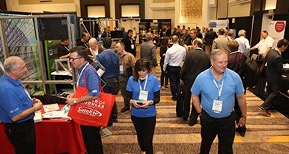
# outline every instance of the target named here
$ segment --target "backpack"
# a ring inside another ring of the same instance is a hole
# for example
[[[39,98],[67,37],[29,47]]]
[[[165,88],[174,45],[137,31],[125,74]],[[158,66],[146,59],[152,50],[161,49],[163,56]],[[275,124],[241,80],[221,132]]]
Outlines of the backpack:
[[[258,80],[260,76],[260,74],[258,70],[259,69],[258,65],[256,61],[251,59],[252,58],[248,57],[247,58],[245,62],[244,78],[243,82],[244,80],[244,85],[247,87],[254,87],[257,83]]]

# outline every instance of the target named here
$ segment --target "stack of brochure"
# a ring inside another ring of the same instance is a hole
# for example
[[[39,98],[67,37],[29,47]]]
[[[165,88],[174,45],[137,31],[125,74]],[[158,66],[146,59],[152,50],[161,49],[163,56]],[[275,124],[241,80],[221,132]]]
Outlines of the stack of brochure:
[[[37,111],[35,112],[34,121],[35,123],[43,121],[42,120],[42,116],[41,111]]]
[[[42,118],[50,118],[48,119],[57,118],[62,118],[70,120],[72,119],[69,116],[68,118],[68,113],[63,110],[58,110],[60,109],[58,104],[50,104],[48,105],[44,105],[43,107],[45,112],[46,113],[42,114]]]

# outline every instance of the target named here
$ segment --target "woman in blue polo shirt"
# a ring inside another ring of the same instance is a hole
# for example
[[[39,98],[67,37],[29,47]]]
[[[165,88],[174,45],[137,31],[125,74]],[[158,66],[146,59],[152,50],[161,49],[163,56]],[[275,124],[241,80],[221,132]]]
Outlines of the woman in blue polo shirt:
[[[160,85],[158,79],[154,75],[150,74],[151,69],[151,65],[146,59],[140,59],[136,61],[134,69],[133,76],[130,77],[127,84],[127,89],[128,95],[130,102],[131,107],[132,105],[131,115],[131,119],[133,123],[137,133],[137,137],[139,145],[141,149],[142,153],[153,154],[153,147],[152,143],[156,121],[156,109],[155,105],[160,101]]]

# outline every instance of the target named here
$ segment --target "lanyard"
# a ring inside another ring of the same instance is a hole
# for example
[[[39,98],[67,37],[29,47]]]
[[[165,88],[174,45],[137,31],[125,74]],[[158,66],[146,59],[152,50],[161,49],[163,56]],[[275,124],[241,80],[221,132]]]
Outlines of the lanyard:
[[[87,43],[88,42],[83,42],[83,43],[85,47],[85,48],[89,48],[89,47]]]
[[[22,87],[28,97],[31,99],[30,95],[27,90],[26,90],[22,84],[20,86]]]
[[[69,48],[65,46],[64,47],[68,52],[69,50]]]
[[[223,85],[223,79],[221,83],[222,84],[217,84],[217,83],[214,79],[213,81],[218,90],[218,99],[219,99],[222,93]]]
[[[79,77],[77,81],[77,87],[79,85],[79,81],[82,75],[84,70],[85,70],[89,63],[87,61],[87,63],[81,71],[79,75]]]
[[[146,88],[148,75],[146,75],[145,83],[144,86],[143,90],[147,89]],[[138,79],[139,86],[140,88],[140,92],[142,90],[141,83],[140,84],[140,79]]]

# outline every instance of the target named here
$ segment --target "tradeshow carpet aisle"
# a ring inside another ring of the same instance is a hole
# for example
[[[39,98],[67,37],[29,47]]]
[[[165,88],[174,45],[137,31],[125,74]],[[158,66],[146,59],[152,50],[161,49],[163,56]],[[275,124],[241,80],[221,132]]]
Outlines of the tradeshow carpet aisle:
[[[271,117],[264,117],[259,114],[258,106],[264,102],[249,91],[248,90],[246,96],[248,107],[247,132],[244,138],[236,134],[234,144],[234,153],[239,154],[279,154],[289,152],[289,119],[278,112],[271,111],[272,115]],[[161,101],[157,106],[157,121],[154,138],[154,152],[157,154],[198,154],[201,139],[200,132],[200,124],[191,127],[185,122],[181,118],[177,118],[175,111],[176,102],[171,99],[171,95],[169,90],[161,90]],[[107,127],[113,134],[102,139],[105,154],[133,154],[140,153],[140,149],[137,142],[136,133],[130,118],[130,111],[121,114],[120,111],[123,106],[123,100],[120,94],[117,97],[117,102],[119,114],[118,115],[118,123],[114,123],[113,127]],[[212,146],[211,153],[213,154],[217,153],[217,138]],[[159,65],[156,74],[159,78],[160,74],[160,68]],[[159,55],[159,50],[157,52]]]

